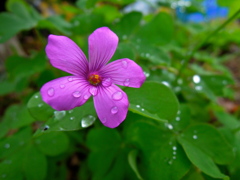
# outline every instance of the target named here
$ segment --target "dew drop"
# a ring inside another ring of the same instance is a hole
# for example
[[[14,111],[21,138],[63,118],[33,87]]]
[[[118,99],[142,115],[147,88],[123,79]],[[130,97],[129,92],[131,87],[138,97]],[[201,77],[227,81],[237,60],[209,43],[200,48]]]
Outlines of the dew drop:
[[[60,86],[61,89],[65,88],[65,86],[66,85],[62,84]]]
[[[93,86],[89,88],[89,92],[94,96],[97,95],[97,90],[99,90],[95,87]]]
[[[176,156],[173,156],[173,159],[176,159]]]
[[[54,111],[54,116],[56,120],[60,120],[66,115],[66,111]]]
[[[193,82],[197,84],[198,83],[200,83],[201,79],[199,75],[194,75],[193,78]]]
[[[142,107],[141,111],[145,111],[144,107],[143,109]]]
[[[84,99],[86,100],[89,99],[90,95],[89,94],[85,94],[87,95],[84,95]]]
[[[40,97],[37,95],[34,96],[36,99]]]
[[[59,127],[59,130],[63,131],[64,129],[65,128]]]
[[[74,120],[76,118],[74,117],[70,117],[70,120]]]
[[[199,137],[197,135],[193,135],[193,139],[197,139]]]
[[[171,165],[172,163],[171,159],[169,162],[168,160],[168,164]]]
[[[69,110],[68,112],[70,115],[73,111],[74,110]]]
[[[76,91],[72,94],[75,98],[79,98],[81,95],[82,94],[78,91]]]
[[[198,91],[201,91],[203,87],[201,86],[197,86],[194,88]]]
[[[118,109],[115,105],[111,110],[112,115],[113,114],[116,114],[118,111]]]
[[[7,149],[11,148],[10,147],[10,143],[9,145],[8,143],[3,146]]]
[[[49,129],[50,127],[47,125],[45,125],[43,129],[43,131],[45,131]]]
[[[105,87],[109,87],[112,83],[111,78],[105,78],[104,80],[103,78],[102,85]]]
[[[130,82],[130,79],[126,79],[124,82],[124,86],[129,86]]]
[[[71,78],[70,76],[68,79],[69,82],[72,82],[73,80],[72,76]]]
[[[101,120],[102,123],[106,123],[107,119],[108,118],[104,118]]]
[[[169,82],[165,81],[162,81],[162,85],[163,84],[169,87],[170,87],[170,86]]]
[[[55,92],[54,91],[54,87],[53,89],[52,87],[48,89],[48,92],[47,92],[50,97],[52,97],[53,96]]]
[[[146,54],[147,59],[150,55],[149,53],[146,53]]]
[[[180,121],[180,117],[176,117],[176,121]]]
[[[127,38],[127,35],[123,35],[122,38],[124,40],[128,39]]]
[[[177,149],[177,147],[175,146],[173,146],[173,150],[176,151]]]
[[[128,62],[124,60],[122,62],[122,66],[125,70],[128,66]]]
[[[123,97],[123,93],[119,91],[117,92],[116,92],[112,95],[112,99],[118,101],[122,99]]]
[[[173,154],[176,155],[178,153],[175,151],[173,151]]]
[[[88,116],[83,117],[81,121],[81,126],[84,128],[91,126],[95,121],[96,119],[96,117],[91,115],[86,115]]]
[[[41,103],[37,105],[39,106],[37,107],[42,107],[44,105]]]
[[[167,124],[168,129],[172,130],[173,129],[173,125],[171,124]]]
[[[140,108],[140,105],[136,105],[137,108]]]
[[[150,75],[150,73],[144,71],[144,75],[147,77],[151,76]]]

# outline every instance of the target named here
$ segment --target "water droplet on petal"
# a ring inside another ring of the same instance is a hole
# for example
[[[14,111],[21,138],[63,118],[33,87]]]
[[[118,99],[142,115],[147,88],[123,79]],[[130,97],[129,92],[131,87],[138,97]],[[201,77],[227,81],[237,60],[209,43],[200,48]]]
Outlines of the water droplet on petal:
[[[85,94],[87,95],[84,95],[84,99],[86,100],[89,99],[90,95],[89,94]]]
[[[197,135],[193,135],[193,139],[197,139],[199,137]]]
[[[61,89],[65,88],[65,86],[66,85],[62,84],[60,86]]]
[[[54,88],[49,88],[47,94],[48,92],[48,95],[52,97],[53,96],[55,92],[54,93]]]
[[[123,93],[119,91],[117,92],[116,92],[112,95],[112,99],[118,101],[122,99],[123,97]]]
[[[76,91],[72,94],[75,98],[79,98],[81,95],[82,94],[78,91]]]
[[[130,79],[126,79],[124,82],[124,86],[129,86],[130,82]]]
[[[122,66],[125,70],[128,66],[128,62],[124,60],[122,62]]]
[[[71,78],[70,76],[68,79],[69,82],[72,82],[73,80],[72,76]]]
[[[84,117],[83,117],[81,121],[81,126],[84,128],[91,126],[95,121],[96,119],[97,118],[91,115],[89,115]]]
[[[112,83],[111,78],[105,78],[104,80],[103,78],[102,85],[105,87],[109,87]]]
[[[11,148],[10,147],[10,143],[9,145],[8,143],[3,146],[7,149]]]
[[[115,105],[111,110],[112,115],[113,114],[116,114],[118,111],[118,109]]]
[[[107,119],[108,118],[104,118],[101,120],[102,123],[106,123]]]
[[[94,96],[97,95],[97,90],[99,90],[95,87],[93,86],[89,88],[89,92]]]

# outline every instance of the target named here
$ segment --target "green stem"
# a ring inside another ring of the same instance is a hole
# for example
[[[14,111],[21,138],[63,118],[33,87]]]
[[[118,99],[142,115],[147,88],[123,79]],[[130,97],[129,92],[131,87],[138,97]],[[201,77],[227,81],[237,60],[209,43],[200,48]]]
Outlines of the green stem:
[[[197,45],[195,47],[189,54],[190,55],[187,55],[186,59],[183,63],[179,71],[177,76],[176,81],[177,82],[186,66],[191,59],[195,52],[205,45],[209,40],[209,39],[215,35],[228,24],[237,17],[240,13],[240,9],[237,11],[230,17],[221,25],[212,32],[202,41]]]

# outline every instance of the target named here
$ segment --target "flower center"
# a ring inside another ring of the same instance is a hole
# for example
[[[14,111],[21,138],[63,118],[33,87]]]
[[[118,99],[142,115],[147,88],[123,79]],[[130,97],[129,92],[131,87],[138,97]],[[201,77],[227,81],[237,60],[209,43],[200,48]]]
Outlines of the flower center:
[[[102,82],[102,78],[97,74],[90,74],[88,77],[88,82],[91,84],[96,86],[97,85]]]

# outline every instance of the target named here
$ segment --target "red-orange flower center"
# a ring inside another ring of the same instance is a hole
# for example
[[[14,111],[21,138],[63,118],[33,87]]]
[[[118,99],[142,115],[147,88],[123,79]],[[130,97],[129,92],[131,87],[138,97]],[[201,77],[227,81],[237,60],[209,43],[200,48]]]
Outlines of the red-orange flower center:
[[[90,74],[88,77],[88,79],[89,83],[96,86],[97,85],[102,82],[102,81],[101,77],[97,74]]]

